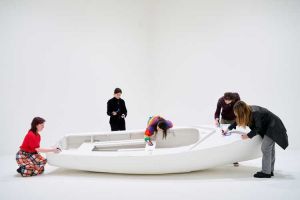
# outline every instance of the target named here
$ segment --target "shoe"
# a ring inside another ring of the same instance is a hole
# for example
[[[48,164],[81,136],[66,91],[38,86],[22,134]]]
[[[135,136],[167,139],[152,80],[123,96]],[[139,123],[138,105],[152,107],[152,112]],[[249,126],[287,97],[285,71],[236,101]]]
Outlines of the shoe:
[[[234,167],[239,167],[239,163],[238,162],[234,162],[236,163],[233,163]]]
[[[270,175],[273,176],[274,176],[274,173],[272,171]],[[256,172],[259,173],[264,173],[260,171],[261,172]]]
[[[258,173],[254,174],[254,177],[257,178],[271,178],[272,174],[271,172],[271,174],[267,174],[262,172],[256,172]]]
[[[19,167],[16,171],[21,174],[21,167]]]

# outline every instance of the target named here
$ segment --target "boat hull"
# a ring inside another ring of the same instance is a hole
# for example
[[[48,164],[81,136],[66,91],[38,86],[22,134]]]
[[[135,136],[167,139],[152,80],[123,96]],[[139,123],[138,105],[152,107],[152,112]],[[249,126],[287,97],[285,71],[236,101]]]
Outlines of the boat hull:
[[[249,160],[261,157],[261,150],[260,152],[261,141],[261,137],[255,137],[250,140],[241,140],[239,136],[232,136],[232,138],[221,136],[218,132],[211,135],[204,141],[198,145],[190,145],[185,147],[175,148],[168,148],[156,149],[152,151],[148,151],[144,150],[140,151],[108,152],[89,152],[91,151],[80,152],[77,150],[66,150],[59,154],[49,153],[48,152],[47,157],[49,164],[60,167],[72,169],[96,172],[118,173],[127,174],[156,174],[181,173],[202,170],[222,165]]]

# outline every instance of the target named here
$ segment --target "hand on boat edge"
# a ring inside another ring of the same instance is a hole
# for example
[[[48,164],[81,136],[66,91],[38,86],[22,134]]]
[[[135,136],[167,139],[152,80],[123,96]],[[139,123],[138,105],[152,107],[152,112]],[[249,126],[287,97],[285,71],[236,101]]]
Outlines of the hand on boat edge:
[[[247,134],[242,134],[241,137],[243,140],[249,139],[249,138]]]

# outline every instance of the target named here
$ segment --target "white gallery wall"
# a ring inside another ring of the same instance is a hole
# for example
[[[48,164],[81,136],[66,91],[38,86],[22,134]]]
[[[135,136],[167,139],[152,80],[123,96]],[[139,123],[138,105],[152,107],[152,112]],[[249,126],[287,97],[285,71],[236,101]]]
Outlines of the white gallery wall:
[[[300,93],[300,1],[244,1],[173,1],[156,1],[153,11],[152,27],[154,31],[152,44],[152,60],[155,67],[155,98],[154,111],[170,116],[176,123],[181,125],[202,123],[212,123],[214,111],[219,97],[226,91],[237,91],[243,100],[251,104],[263,106],[269,109],[279,116],[286,125],[290,139],[291,146],[300,146],[300,132],[298,128],[300,109],[298,105]]]
[[[279,0],[275,1],[243,1],[141,0],[90,1],[68,0],[30,0],[26,1],[0,0],[0,155],[16,152],[34,116],[41,116],[47,120],[46,127],[42,134],[42,146],[52,145],[63,135],[72,132],[103,131],[110,130],[106,108],[106,101],[112,97],[114,87],[122,87],[128,110],[127,129],[137,129],[144,128],[149,115],[160,114],[170,119],[178,126],[208,124],[213,123],[213,115],[217,100],[225,91],[237,91],[246,102],[266,107],[282,118],[287,128],[292,149],[300,147],[300,134],[298,130],[300,87],[299,75],[300,53],[300,1]]]

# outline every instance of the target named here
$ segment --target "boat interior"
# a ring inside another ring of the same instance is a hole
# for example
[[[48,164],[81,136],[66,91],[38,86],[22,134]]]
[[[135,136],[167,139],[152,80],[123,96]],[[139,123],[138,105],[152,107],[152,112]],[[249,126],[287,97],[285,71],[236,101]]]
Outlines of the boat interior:
[[[90,133],[69,135],[64,137],[59,143],[60,148],[64,150],[79,150],[90,149],[93,151],[101,151],[140,150],[144,150],[147,145],[144,140],[144,130],[139,130],[135,131],[120,131],[105,133]],[[158,132],[150,139],[154,142],[155,149],[174,148],[182,147],[191,145],[195,144],[200,141],[207,132],[207,131],[196,128],[175,128],[168,130],[168,135],[164,140],[162,137],[162,132]]]

